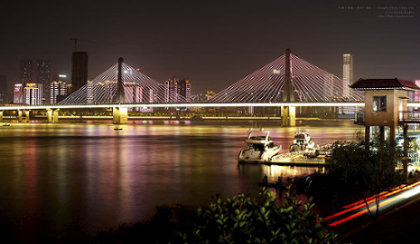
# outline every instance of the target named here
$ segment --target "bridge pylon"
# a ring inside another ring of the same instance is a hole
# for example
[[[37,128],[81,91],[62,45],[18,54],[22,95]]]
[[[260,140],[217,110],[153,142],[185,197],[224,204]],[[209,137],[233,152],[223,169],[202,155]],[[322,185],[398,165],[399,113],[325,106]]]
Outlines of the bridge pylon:
[[[287,48],[285,52],[285,74],[284,79],[285,79],[283,87],[281,92],[282,94],[282,102],[295,102],[294,87],[293,89],[292,78],[292,70],[291,53],[291,49]],[[281,109],[281,125],[284,126],[295,126],[296,124],[296,108],[291,106],[282,106]]]
[[[117,104],[121,104],[125,103],[125,99],[124,88],[122,73],[122,65],[124,61],[124,60],[121,56],[118,60],[117,75],[117,87],[116,102]],[[128,120],[128,112],[126,107],[113,107],[113,124],[127,124]]]

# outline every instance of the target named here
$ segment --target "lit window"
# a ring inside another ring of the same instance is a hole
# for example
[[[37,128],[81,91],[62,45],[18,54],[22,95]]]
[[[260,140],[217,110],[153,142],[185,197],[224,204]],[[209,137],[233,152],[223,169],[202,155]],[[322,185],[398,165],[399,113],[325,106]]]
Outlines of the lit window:
[[[376,112],[382,112],[386,111],[386,96],[374,96],[373,99],[373,111]]]

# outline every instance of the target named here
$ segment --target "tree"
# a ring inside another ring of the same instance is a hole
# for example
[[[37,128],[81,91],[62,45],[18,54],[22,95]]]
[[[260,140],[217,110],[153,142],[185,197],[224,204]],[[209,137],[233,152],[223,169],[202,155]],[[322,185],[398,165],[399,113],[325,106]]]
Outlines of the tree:
[[[184,243],[334,243],[338,242],[337,236],[323,227],[320,223],[320,219],[312,214],[311,210],[314,204],[309,203],[301,203],[288,191],[280,206],[277,201],[268,190],[265,189],[258,193],[255,199],[241,194],[224,200],[219,197],[214,198],[205,209],[198,209],[196,222],[192,223],[191,231],[179,233]]]
[[[393,186],[401,180],[395,170],[397,160],[401,153],[394,144],[378,140],[374,142],[370,150],[365,150],[365,147],[355,143],[344,145],[336,144],[333,153],[333,159],[330,166],[329,175],[335,176],[332,178],[340,180],[337,183],[344,192],[358,198],[363,198],[372,217],[376,217],[379,213],[379,195],[375,198],[376,212],[373,214],[368,206],[367,198],[388,189]]]

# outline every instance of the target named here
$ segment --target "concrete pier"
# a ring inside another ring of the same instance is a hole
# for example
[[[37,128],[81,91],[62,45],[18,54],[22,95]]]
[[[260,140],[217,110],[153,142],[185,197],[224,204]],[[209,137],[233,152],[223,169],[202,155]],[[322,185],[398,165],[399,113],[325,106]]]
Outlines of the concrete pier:
[[[22,123],[22,111],[21,110],[17,110],[17,116],[19,124],[21,121]]]
[[[30,110],[26,110],[24,111],[25,113],[25,122],[28,123],[29,123],[30,119]]]
[[[47,119],[48,123],[57,123],[58,121],[59,109],[47,109]]]
[[[282,117],[281,125],[284,126],[296,126],[296,107],[292,106],[283,106],[281,109],[281,119]]]
[[[123,107],[114,107],[113,110],[113,124],[127,124],[128,120],[128,112],[127,108]]]

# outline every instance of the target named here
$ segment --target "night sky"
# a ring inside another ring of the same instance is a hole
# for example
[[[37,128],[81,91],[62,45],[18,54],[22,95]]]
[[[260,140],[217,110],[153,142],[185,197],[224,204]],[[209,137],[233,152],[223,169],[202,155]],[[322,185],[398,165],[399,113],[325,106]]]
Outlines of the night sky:
[[[71,56],[74,46],[70,38],[78,38],[87,41],[80,41],[79,50],[89,52],[89,78],[94,77],[117,62],[118,57],[124,57],[127,63],[137,68],[154,79],[161,82],[172,76],[191,79],[193,93],[211,89],[219,91],[283,54],[289,46],[297,56],[341,77],[342,73],[342,53],[353,53],[355,78],[389,78],[420,79],[420,5],[418,0],[371,1],[367,0],[352,1],[346,0],[326,1],[322,0],[300,1],[267,0],[241,1],[96,1],[57,1],[2,1],[0,19],[1,34],[0,45],[0,74],[6,75],[11,82],[18,81],[19,59],[50,59],[54,73],[71,73]],[[412,12],[400,12],[408,8]]]

